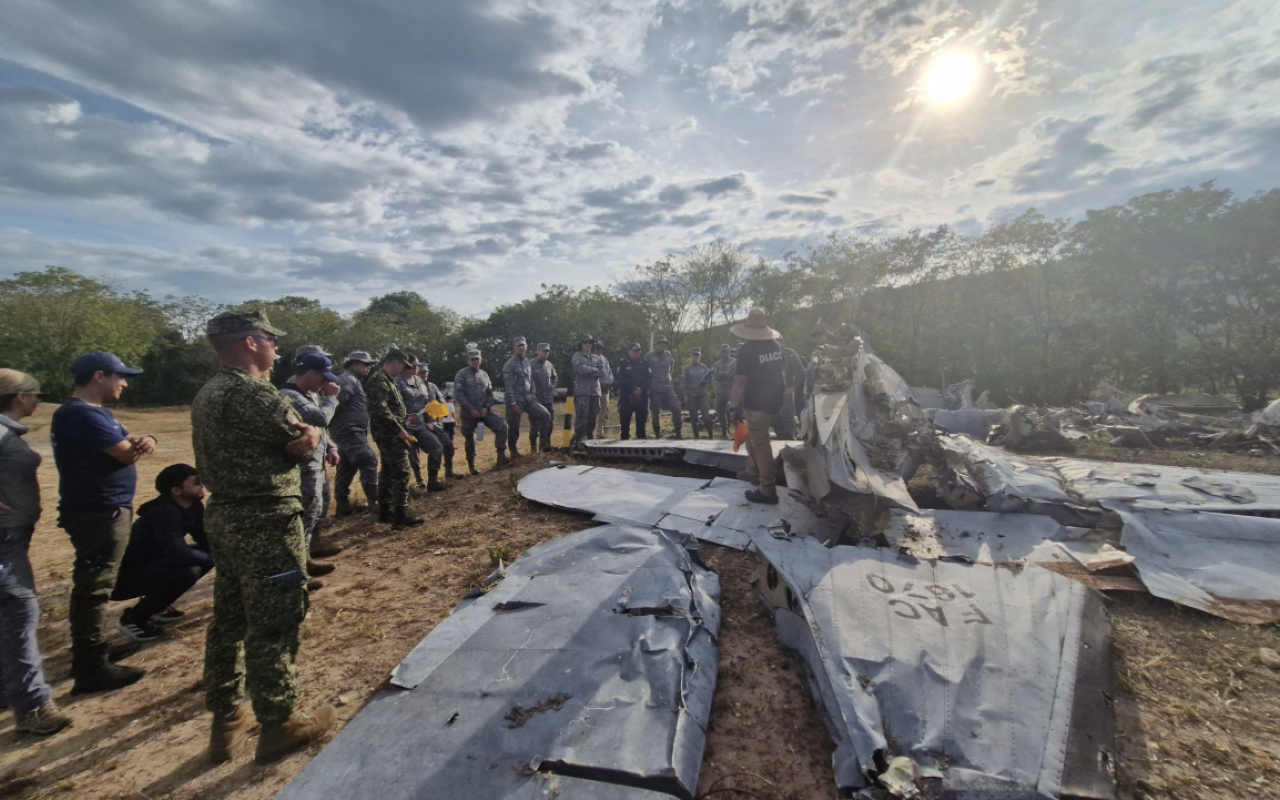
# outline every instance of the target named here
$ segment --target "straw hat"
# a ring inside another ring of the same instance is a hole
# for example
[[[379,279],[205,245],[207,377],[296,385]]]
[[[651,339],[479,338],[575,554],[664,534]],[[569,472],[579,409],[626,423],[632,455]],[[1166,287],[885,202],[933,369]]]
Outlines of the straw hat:
[[[730,328],[731,333],[746,340],[771,340],[779,338],[780,333],[767,325],[764,312],[760,309],[756,308],[750,311],[745,321],[735,325]]]

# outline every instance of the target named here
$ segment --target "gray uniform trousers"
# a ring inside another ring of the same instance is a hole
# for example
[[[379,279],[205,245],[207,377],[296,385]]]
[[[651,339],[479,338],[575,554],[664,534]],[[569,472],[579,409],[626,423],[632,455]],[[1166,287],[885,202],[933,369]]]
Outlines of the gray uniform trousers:
[[[353,435],[333,436],[333,441],[339,450],[340,460],[336,469],[334,495],[339,500],[348,500],[351,482],[359,472],[361,484],[368,486],[376,486],[378,479],[378,458],[369,444],[367,432]],[[370,497],[369,502],[376,502],[376,497]]]
[[[427,454],[429,474],[437,474],[441,466],[445,449],[440,437],[443,432],[441,424],[435,423],[434,430],[428,430],[425,425],[420,424],[407,426],[407,430],[417,441],[416,445],[409,450],[409,458],[415,479],[418,484],[423,484],[421,473],[419,451]]]
[[[575,436],[578,441],[584,441],[594,438],[597,418],[600,412],[602,397],[598,395],[575,395],[574,402],[575,428]]]
[[[307,464],[300,467],[302,492],[303,514],[302,518],[306,544],[309,552],[312,536],[323,517],[325,508],[324,499],[324,486],[326,482],[326,474],[322,464],[318,469],[314,464]]]
[[[713,436],[713,428],[710,415],[709,398],[705,394],[698,396],[688,396],[691,425],[696,438],[700,423],[706,430],[709,438]]]
[[[679,397],[671,384],[663,386],[652,386],[649,392],[649,399],[651,423],[655,438],[661,437],[660,418],[661,411],[665,408],[672,412],[673,425],[676,435],[680,435],[682,431],[682,409]]]
[[[482,419],[477,419],[471,416],[469,412],[462,410],[461,427],[465,442],[465,453],[469,463],[474,461],[476,455],[475,434],[476,426],[482,423],[495,433],[495,444],[500,451],[505,451],[508,438],[507,424],[490,408],[486,417]]]
[[[549,441],[549,428],[552,420],[550,411],[543,405],[534,400],[529,400],[520,404],[523,412],[516,415],[513,405],[506,405],[506,421],[508,429],[508,443],[512,452],[516,451],[520,435],[521,419],[526,416],[529,418],[530,432],[531,437],[539,435],[544,429],[548,430],[546,441]]]

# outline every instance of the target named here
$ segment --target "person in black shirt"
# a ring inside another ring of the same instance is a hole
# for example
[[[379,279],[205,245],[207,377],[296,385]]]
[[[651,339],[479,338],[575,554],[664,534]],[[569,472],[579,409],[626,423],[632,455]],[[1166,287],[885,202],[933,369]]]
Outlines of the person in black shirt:
[[[630,431],[632,415],[635,415],[636,438],[645,439],[645,429],[648,413],[648,394],[652,377],[649,365],[642,357],[643,351],[639,343],[635,343],[630,346],[627,359],[621,362],[616,372],[615,377],[619,392],[619,411],[621,427],[621,440],[631,439]]]
[[[214,566],[203,524],[203,504],[204,490],[193,467],[186,464],[173,464],[161,471],[156,479],[156,488],[160,496],[142,505],[139,509],[122,562],[112,601],[140,598],[136,605],[124,611],[117,623],[118,629],[133,640],[143,642],[159,639],[162,635],[157,625],[176,624],[184,615],[171,606]],[[187,541],[188,534],[196,544],[193,548]]]
[[[735,409],[740,409],[748,428],[747,451],[749,461],[747,470],[738,477],[759,485],[745,493],[746,499],[752,502],[774,504],[778,502],[776,483],[777,468],[770,439],[770,427],[783,405],[785,388],[784,371],[785,352],[777,340],[780,333],[768,326],[762,309],[752,309],[745,321],[731,327],[731,333],[748,341],[739,348],[735,378],[730,402]]]

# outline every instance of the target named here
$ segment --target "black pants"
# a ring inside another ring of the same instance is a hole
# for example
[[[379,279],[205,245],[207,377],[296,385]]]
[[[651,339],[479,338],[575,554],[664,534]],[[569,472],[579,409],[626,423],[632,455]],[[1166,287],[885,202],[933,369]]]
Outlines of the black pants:
[[[633,401],[631,392],[626,392],[619,398],[619,409],[621,433],[621,439],[626,440],[631,438],[630,428],[633,414],[635,418],[635,438],[641,439],[645,438],[648,415],[648,397],[642,391],[640,399]]]
[[[63,512],[59,524],[68,533],[75,551],[69,609],[72,650],[72,670],[76,677],[86,676],[106,667],[109,643],[105,624],[107,606],[115,586],[120,563],[129,538],[133,516],[132,508],[122,507],[90,512]]]
[[[127,597],[118,592],[111,598],[117,600],[140,598],[133,610],[134,616],[145,620],[171,605],[193,587],[209,570],[198,566],[172,567],[161,564],[155,564],[120,575],[119,587],[128,587]]]

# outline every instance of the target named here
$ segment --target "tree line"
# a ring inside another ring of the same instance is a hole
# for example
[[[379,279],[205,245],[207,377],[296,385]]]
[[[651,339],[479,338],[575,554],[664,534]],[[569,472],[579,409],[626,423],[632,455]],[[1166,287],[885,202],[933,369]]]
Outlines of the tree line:
[[[609,288],[542,285],[532,298],[496,308],[483,319],[466,317],[409,290],[372,298],[365,307],[347,316],[302,296],[247,300],[237,306],[262,308],[288,333],[279,344],[285,355],[301,344],[321,344],[339,360],[350,350],[383,351],[394,343],[430,363],[435,382],[448,381],[464,364],[467,345],[479,345],[495,378],[516,334],[551,344],[561,375],[569,376],[568,359],[584,334],[601,338],[615,361],[632,341],[647,349],[654,334],[665,334],[682,359],[694,344],[708,350],[731,340],[726,327],[758,305],[802,356],[809,353],[809,334],[822,325],[848,322],[865,330],[874,349],[915,385],[943,386],[968,378],[999,402],[1063,404],[1088,398],[1100,383],[1116,383],[1138,392],[1168,393],[1191,390],[1232,394],[1249,408],[1261,407],[1280,383],[1280,189],[1243,198],[1208,184],[1141,195],[1122,205],[1087,212],[1080,221],[1050,220],[1034,210],[995,222],[980,234],[965,234],[946,226],[889,237],[841,233],[770,262],[738,243],[716,238],[637,265]],[[59,266],[0,280],[0,364],[35,374],[54,397],[70,390],[68,366],[81,351],[109,350],[146,370],[127,397],[137,404],[186,404],[215,368],[212,352],[203,338],[203,322],[225,307],[196,296],[155,298]]]

